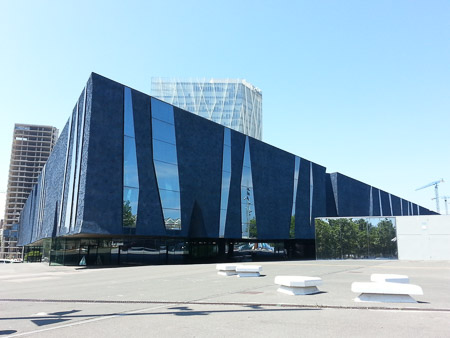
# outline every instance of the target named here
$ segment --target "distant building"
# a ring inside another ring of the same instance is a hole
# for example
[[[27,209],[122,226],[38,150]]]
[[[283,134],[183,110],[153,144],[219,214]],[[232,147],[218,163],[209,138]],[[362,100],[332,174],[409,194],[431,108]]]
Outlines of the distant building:
[[[262,91],[244,80],[238,79],[227,79],[223,80],[217,79],[189,80],[174,79],[152,78],[151,95],[173,105],[193,113],[260,140],[262,139]]]
[[[2,232],[0,258],[20,258],[21,252],[21,248],[16,247],[18,236],[18,226],[20,213],[34,185],[38,182],[38,178],[58,138],[58,129],[54,127],[48,126],[24,124],[15,124],[14,129],[7,192],[6,199],[4,220],[2,228]]]

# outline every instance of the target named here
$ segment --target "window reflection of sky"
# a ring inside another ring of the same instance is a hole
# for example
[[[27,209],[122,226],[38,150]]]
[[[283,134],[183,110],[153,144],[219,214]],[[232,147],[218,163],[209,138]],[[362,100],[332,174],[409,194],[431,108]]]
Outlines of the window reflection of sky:
[[[151,98],[151,103],[152,117],[162,121],[164,121],[174,125],[173,106],[154,98]]]
[[[139,189],[139,179],[137,161],[135,134],[132,101],[132,96],[131,89],[125,86],[124,91],[124,134],[123,139],[124,143],[123,156],[123,200],[124,204],[129,204],[131,208],[131,212],[134,217],[134,224],[130,224],[130,219],[128,219],[127,226],[132,227],[136,227],[136,223],[138,211]],[[126,212],[124,209],[124,218],[130,216],[125,214]]]
[[[256,216],[254,210],[254,202],[253,189],[250,157],[249,140],[247,135],[245,144],[241,182],[241,211],[242,233],[242,238],[248,238],[250,234],[249,231],[249,224],[251,220],[256,219]]]
[[[161,189],[176,191],[180,191],[179,185],[178,172],[178,167],[175,165],[155,160],[154,162],[157,179],[158,187]]]
[[[152,133],[153,139],[155,139],[167,142],[167,143],[176,144],[175,131],[174,126],[165,122],[156,119],[152,119]]]
[[[154,139],[153,142],[153,156],[154,160],[157,160],[177,165],[177,156],[176,147],[175,145],[164,142]]]
[[[179,177],[178,173],[177,158],[176,140],[173,111],[173,106],[152,98],[151,104],[152,120],[152,138],[153,160],[157,181],[165,226],[167,230],[181,230],[181,215]]]
[[[224,144],[223,149],[222,172],[221,200],[220,210],[219,233],[219,237],[223,238],[225,233],[225,228],[226,218],[228,203],[230,184],[231,176],[231,134],[229,128],[224,128]]]
[[[139,190],[135,188],[124,187],[124,193],[123,191],[124,197],[124,201],[128,201],[130,203],[132,214],[136,217],[138,209],[138,204]]]

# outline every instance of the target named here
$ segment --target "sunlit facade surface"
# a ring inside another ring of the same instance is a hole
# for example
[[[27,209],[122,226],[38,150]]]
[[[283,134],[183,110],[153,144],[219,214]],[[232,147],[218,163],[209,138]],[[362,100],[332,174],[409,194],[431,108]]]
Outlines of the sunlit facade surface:
[[[161,264],[232,260],[290,259],[314,258],[316,232],[314,220],[319,217],[364,216],[370,214],[381,217],[409,213],[431,214],[428,210],[339,173],[327,174],[325,167],[287,152],[100,76],[93,73],[26,203],[20,218],[19,245],[25,246],[25,261],[49,260],[51,264],[84,265]]]
[[[223,80],[217,79],[187,80],[158,78],[152,78],[152,96],[153,96],[178,107],[242,133],[260,140],[262,139],[262,91],[244,80],[236,79],[227,79]]]

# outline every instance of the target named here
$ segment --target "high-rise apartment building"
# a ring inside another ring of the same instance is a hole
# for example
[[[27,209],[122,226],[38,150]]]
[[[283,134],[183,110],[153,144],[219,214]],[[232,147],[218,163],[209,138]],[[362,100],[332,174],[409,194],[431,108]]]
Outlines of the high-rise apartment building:
[[[20,258],[21,252],[21,248],[16,247],[18,236],[18,226],[20,214],[27,199],[34,185],[38,182],[38,178],[58,138],[58,129],[54,127],[49,126],[22,124],[15,124],[14,129],[8,183],[4,219],[1,243],[0,258]]]
[[[153,96],[178,107],[255,138],[261,140],[262,138],[262,91],[244,80],[238,79],[227,79],[223,80],[217,79],[189,80],[157,78],[152,78],[151,92]]]

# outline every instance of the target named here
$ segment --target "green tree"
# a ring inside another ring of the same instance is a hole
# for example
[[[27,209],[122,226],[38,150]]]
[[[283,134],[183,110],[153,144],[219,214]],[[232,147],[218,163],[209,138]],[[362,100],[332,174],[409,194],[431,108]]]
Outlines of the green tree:
[[[369,256],[369,241],[368,232],[370,224],[367,220],[368,219],[361,218],[356,221],[357,226],[358,224],[357,243],[357,250],[358,258],[368,258]]]
[[[384,219],[378,223],[378,228],[380,252],[383,257],[397,257],[397,250],[396,231],[395,227],[390,219]]]
[[[132,209],[130,203],[131,202],[127,200],[123,202],[123,227],[129,227],[131,228],[136,226],[136,222],[137,216],[132,213]]]
[[[293,239],[294,237],[295,239],[295,215],[294,215],[292,216],[291,217],[290,227],[289,234],[289,238]]]
[[[249,238],[257,238],[257,228],[256,219],[254,218],[250,220],[249,227]]]

